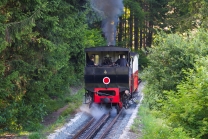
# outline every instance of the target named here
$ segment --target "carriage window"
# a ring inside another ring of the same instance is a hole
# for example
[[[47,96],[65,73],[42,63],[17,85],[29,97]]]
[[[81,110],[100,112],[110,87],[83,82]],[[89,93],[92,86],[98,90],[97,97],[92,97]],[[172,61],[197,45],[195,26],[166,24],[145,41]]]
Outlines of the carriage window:
[[[90,54],[92,53],[87,53],[86,56],[86,65],[92,67],[90,66],[94,66],[99,65],[99,55],[97,54],[92,54],[94,53]]]
[[[110,58],[108,54],[107,56],[105,56],[103,60],[102,65],[112,65],[112,61],[111,56]]]
[[[95,55],[95,64],[98,65],[99,65],[99,55]]]

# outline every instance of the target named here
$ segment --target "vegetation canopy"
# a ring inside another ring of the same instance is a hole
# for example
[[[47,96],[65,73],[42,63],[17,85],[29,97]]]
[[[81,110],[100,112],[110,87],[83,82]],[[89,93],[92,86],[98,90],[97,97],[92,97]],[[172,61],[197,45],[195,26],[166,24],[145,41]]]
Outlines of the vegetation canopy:
[[[40,123],[44,116],[56,109],[55,104],[60,99],[64,100],[64,94],[69,93],[69,86],[79,83],[83,76],[83,49],[88,46],[95,45],[101,45],[103,41],[99,30],[88,28],[85,17],[87,13],[81,10],[82,1],[64,1],[60,0],[56,1],[37,0],[31,1],[20,1],[6,0],[0,2],[1,11],[0,18],[1,27],[0,28],[0,60],[0,114],[0,128],[1,132],[6,131],[16,131],[25,129],[30,130],[36,130],[41,126]]]
[[[173,127],[177,128],[181,128],[186,131],[189,136],[193,138],[206,138],[208,134],[207,127],[207,99],[207,88],[206,90],[207,82],[207,57],[208,53],[207,49],[208,41],[208,35],[206,29],[198,29],[200,30],[188,32],[182,35],[178,34],[169,34],[161,33],[156,37],[154,45],[155,47],[150,50],[150,54],[148,56],[149,63],[147,68],[145,68],[143,72],[142,79],[145,80],[148,87],[145,88],[145,101],[148,105],[151,110],[157,110],[163,118],[167,119],[169,124]]]

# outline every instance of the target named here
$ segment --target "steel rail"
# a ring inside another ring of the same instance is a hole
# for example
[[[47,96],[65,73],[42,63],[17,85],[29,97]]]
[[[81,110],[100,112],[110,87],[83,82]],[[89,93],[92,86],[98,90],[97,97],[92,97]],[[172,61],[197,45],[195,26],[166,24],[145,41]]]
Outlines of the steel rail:
[[[110,115],[110,113],[106,114],[104,114],[98,121],[86,134],[82,139],[89,139],[93,137],[93,136],[99,129],[109,117]]]
[[[81,130],[80,130],[74,135],[72,139],[77,139],[81,137],[81,135],[85,135],[81,138],[84,139],[91,139],[100,128],[106,121],[110,116],[110,112],[107,114],[105,114],[98,120],[97,121],[87,132],[83,134],[84,131],[86,131],[86,129],[90,127],[95,120],[93,117]],[[123,110],[122,108],[116,117],[115,117],[107,127],[99,138],[99,139],[103,139],[115,123],[116,122],[118,118],[121,114]]]
[[[76,139],[89,127],[95,120],[95,118],[92,118],[88,123],[75,134],[72,139]]]
[[[108,126],[99,138],[99,139],[103,139],[112,127],[114,125],[118,118],[121,114],[123,110],[123,108],[122,108],[119,113]]]

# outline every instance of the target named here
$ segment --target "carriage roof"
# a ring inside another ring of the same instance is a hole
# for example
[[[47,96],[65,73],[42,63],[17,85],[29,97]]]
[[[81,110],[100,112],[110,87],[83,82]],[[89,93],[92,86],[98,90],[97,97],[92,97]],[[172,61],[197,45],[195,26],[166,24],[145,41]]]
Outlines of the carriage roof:
[[[138,53],[134,52],[130,52],[130,56],[136,56],[137,55],[138,57]]]
[[[111,46],[101,46],[99,47],[95,47],[85,48],[85,52],[94,52],[98,51],[96,52],[105,51],[109,51],[107,52],[112,51],[119,51],[123,52],[121,51],[126,52],[130,52],[130,49],[121,47]]]

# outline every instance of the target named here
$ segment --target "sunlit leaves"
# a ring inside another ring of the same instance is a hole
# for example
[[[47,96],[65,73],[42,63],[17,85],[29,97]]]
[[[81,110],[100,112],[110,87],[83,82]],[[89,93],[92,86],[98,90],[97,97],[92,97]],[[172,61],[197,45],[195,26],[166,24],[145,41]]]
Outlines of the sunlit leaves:
[[[171,34],[169,35],[162,33],[157,36],[155,40],[154,47],[150,50],[150,54],[148,55],[149,63],[149,67],[144,70],[144,74],[143,76],[147,82],[148,86],[153,90],[147,92],[151,94],[146,96],[152,98],[153,98],[150,104],[150,106],[158,108],[157,105],[160,105],[154,98],[156,96],[163,100],[167,96],[162,92],[165,90],[176,90],[176,87],[185,76],[182,70],[189,68],[193,68],[193,64],[195,63],[195,59],[200,56],[206,56],[208,53],[207,44],[208,36],[206,30],[201,30],[194,32],[189,32],[188,35]]]
[[[208,66],[207,68],[208,61],[208,57],[205,57],[197,59],[197,63],[195,65],[195,70],[189,70],[185,71],[186,75],[187,75],[186,79],[177,86],[177,91],[175,92],[167,92],[168,96],[168,97],[167,101],[164,101],[164,105],[163,110],[164,114],[166,115],[168,119],[175,127],[179,127],[180,126],[184,128],[192,137],[201,137],[204,135],[208,134],[208,118],[207,120],[208,114],[207,104],[208,100]]]

